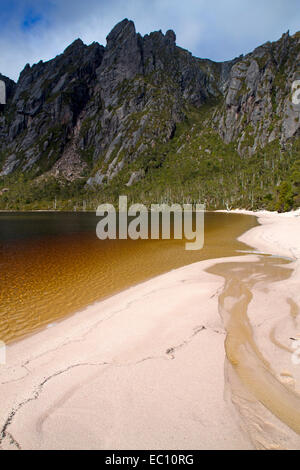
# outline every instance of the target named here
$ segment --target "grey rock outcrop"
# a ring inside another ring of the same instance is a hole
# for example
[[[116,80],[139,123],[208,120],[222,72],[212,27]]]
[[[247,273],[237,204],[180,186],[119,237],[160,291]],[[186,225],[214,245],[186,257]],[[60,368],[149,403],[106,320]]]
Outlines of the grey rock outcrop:
[[[291,37],[286,32],[278,42],[272,43],[267,43],[239,60],[231,69],[228,80],[224,104],[221,111],[216,114],[215,119],[216,128],[223,139],[228,143],[236,140],[240,154],[253,154],[258,147],[263,147],[277,138],[283,144],[289,139],[299,133],[300,126],[299,117],[299,110],[294,109],[291,103],[291,92],[293,83],[299,70],[300,60],[300,39],[298,35]]]
[[[288,33],[275,43],[268,43],[256,49],[253,53],[222,63],[193,57],[191,53],[177,46],[175,34],[171,29],[164,34],[160,31],[143,36],[137,33],[133,22],[125,19],[114,27],[108,36],[106,48],[96,43],[87,46],[78,38],[61,54],[52,60],[24,67],[17,84],[0,74],[7,87],[7,104],[0,109],[0,176],[6,176],[15,172],[30,172],[33,179],[45,173],[68,179],[86,178],[88,186],[99,185],[110,181],[129,164],[154,151],[158,145],[169,142],[174,135],[177,125],[185,119],[187,108],[200,109],[205,103],[216,102],[212,125],[225,142],[236,141],[239,154],[247,155],[277,138],[283,143],[299,134],[299,114],[291,105],[291,88],[300,65],[300,39],[298,34],[291,38]],[[133,184],[138,174],[132,173],[127,185]]]

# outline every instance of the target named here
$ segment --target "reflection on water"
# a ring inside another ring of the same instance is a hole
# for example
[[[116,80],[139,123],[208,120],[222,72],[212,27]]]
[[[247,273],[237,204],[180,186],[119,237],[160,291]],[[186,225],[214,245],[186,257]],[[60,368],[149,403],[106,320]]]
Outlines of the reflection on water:
[[[76,311],[102,298],[147,279],[175,268],[205,259],[222,257],[235,255],[237,250],[244,250],[249,247],[236,241],[236,237],[257,224],[255,217],[233,214],[209,213],[205,214],[205,244],[203,250],[193,252],[184,250],[185,241],[171,240],[111,240],[101,241],[97,239],[95,231],[96,225],[99,220],[93,213],[38,213],[14,214],[0,213],[0,339],[7,342],[20,337],[48,323],[52,322]]]

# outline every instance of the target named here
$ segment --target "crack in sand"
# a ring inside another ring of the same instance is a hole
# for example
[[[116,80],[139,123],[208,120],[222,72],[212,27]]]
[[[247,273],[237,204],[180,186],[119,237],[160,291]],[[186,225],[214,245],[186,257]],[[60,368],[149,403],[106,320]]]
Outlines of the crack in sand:
[[[168,289],[170,287],[166,287],[152,290],[127,302],[123,308],[115,310],[109,315],[105,318],[103,318],[95,323],[82,335],[77,339],[68,339],[61,344],[57,345],[55,348],[49,349],[38,355],[33,357],[25,362],[19,366],[24,368],[30,373],[32,372],[27,368],[29,364],[42,357],[48,354],[54,353],[63,348],[71,344],[79,343],[85,340],[87,336],[97,328],[101,324],[110,320],[115,316],[125,311],[133,305],[134,303],[139,301],[152,295]],[[4,382],[1,382],[1,385],[5,385],[14,382],[18,382],[30,374],[27,374],[20,378]],[[7,369],[8,371],[15,368],[17,366],[14,366]],[[179,279],[178,284],[179,284],[183,281]]]
[[[21,445],[8,430],[8,429],[12,424],[18,412],[29,403],[39,399],[45,385],[51,380],[77,367],[101,367],[105,366],[120,367],[130,367],[135,366],[150,360],[164,360],[175,359],[175,353],[184,347],[188,346],[197,335],[201,332],[211,328],[202,325],[202,326],[194,328],[194,332],[189,338],[178,345],[167,349],[165,355],[155,356],[148,356],[134,362],[123,363],[115,362],[84,363],[73,364],[62,370],[56,372],[44,379],[34,390],[32,396],[24,400],[11,410],[0,432],[0,446],[4,443],[5,439],[9,439],[9,444],[20,450],[22,449]],[[221,334],[219,331],[211,329],[213,331],[217,334]]]
[[[18,450],[22,450],[22,447],[21,446],[16,440],[11,433],[7,433],[7,437],[9,438],[10,444],[10,445],[14,445],[17,449]]]
[[[173,347],[171,347],[166,350],[166,354],[171,356],[170,357],[173,359],[176,357],[172,354],[174,353],[178,350],[188,345],[196,335],[205,330],[209,330],[217,334],[221,334],[226,335],[225,331],[221,331],[211,328],[207,326],[199,326],[201,327],[196,327],[194,332],[189,338],[178,345]]]
[[[40,396],[43,390],[44,385],[52,379],[76,367],[85,366],[91,366],[97,364],[90,364],[86,363],[84,364],[75,364],[70,366],[63,370],[57,372],[48,377],[41,382],[37,387],[32,396],[26,399],[19,403],[17,407],[12,409],[8,416],[8,417],[1,430],[0,435],[0,446],[3,442],[7,437],[11,440],[10,444],[20,448],[22,447],[20,445],[7,430],[11,425],[16,415],[24,406],[33,401],[37,400]],[[106,363],[99,363],[98,366],[102,365],[106,365]]]

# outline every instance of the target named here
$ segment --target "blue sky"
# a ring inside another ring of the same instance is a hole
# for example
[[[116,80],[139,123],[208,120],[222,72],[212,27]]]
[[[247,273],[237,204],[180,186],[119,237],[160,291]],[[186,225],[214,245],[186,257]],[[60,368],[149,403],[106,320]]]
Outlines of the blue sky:
[[[41,60],[48,60],[60,53],[75,39],[79,37],[87,44],[97,41],[105,46],[107,35],[114,25],[125,17],[134,20],[137,31],[143,34],[160,29],[164,32],[168,29],[174,29],[177,36],[177,44],[190,50],[194,55],[219,61],[231,59],[243,53],[249,52],[259,45],[269,40],[276,40],[289,29],[292,34],[300,29],[300,0],[118,0],[0,0],[0,73],[16,80],[27,62],[32,64]]]

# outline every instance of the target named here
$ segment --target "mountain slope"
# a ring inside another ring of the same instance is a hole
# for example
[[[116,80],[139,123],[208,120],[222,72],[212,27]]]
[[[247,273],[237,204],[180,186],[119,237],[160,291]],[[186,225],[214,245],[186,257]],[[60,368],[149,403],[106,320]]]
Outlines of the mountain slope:
[[[212,208],[234,205],[287,209],[299,204],[299,159],[300,137],[299,111],[292,103],[292,83],[297,80],[300,61],[300,34],[290,37],[288,33],[275,43],[267,43],[246,56],[222,63],[193,57],[189,52],[176,46],[175,32],[155,32],[143,37],[136,33],[134,23],[125,19],[108,34],[106,48],[96,43],[86,47],[79,38],[60,55],[48,62],[24,67],[17,84],[5,78],[9,100],[0,110],[0,209],[52,208],[54,199],[58,209],[93,208],[100,202],[117,199],[119,194],[128,194],[130,199],[149,203],[157,201],[205,201]],[[3,187],[10,190],[1,193]]]

